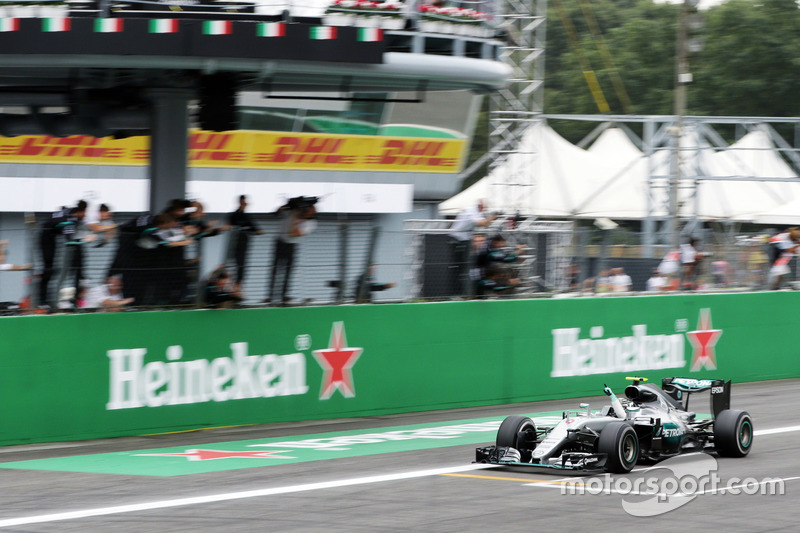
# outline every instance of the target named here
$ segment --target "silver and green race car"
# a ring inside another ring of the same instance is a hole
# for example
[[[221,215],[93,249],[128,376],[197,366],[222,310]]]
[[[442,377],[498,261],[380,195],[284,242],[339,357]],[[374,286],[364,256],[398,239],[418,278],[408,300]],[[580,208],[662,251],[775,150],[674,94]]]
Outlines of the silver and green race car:
[[[476,461],[509,467],[542,468],[558,471],[602,471],[614,473],[627,473],[638,463],[651,463],[680,454],[696,452],[713,452],[726,457],[744,457],[751,451],[754,436],[752,419],[746,411],[730,409],[731,381],[672,377],[663,379],[661,388],[645,382],[647,378],[631,377],[623,399],[619,400],[607,385],[603,389],[612,402],[599,411],[592,411],[587,404],[580,404],[581,411],[565,411],[561,421],[553,427],[537,427],[531,418],[523,416],[509,416],[500,424],[495,445],[476,449]],[[689,410],[689,400],[692,394],[710,390],[712,418],[701,418]]]

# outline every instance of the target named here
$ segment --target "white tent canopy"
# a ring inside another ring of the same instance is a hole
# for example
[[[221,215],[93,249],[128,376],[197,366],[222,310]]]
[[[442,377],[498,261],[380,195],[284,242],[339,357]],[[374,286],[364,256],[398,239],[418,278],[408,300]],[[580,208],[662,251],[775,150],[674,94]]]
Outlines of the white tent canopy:
[[[607,128],[587,151],[570,143],[542,122],[530,127],[523,137],[518,151],[474,185],[440,204],[440,213],[453,214],[483,198],[487,199],[491,209],[506,212],[522,211],[529,215],[541,217],[643,219],[649,214],[665,217],[672,151],[661,148],[648,157],[618,128]],[[726,220],[792,224],[800,222],[800,179],[777,153],[768,135],[762,130],[753,130],[723,151],[712,146],[691,129],[681,138],[682,177],[679,189],[680,213],[684,216],[694,216],[706,220]],[[526,205],[520,205],[513,192],[517,183],[528,183],[533,188]],[[774,181],[775,178],[793,178],[798,181]],[[651,178],[653,187],[647,185]]]

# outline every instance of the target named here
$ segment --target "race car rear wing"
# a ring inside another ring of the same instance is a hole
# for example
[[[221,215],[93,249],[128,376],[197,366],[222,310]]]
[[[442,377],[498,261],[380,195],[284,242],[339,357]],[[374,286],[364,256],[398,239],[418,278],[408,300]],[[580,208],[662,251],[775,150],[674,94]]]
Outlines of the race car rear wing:
[[[662,379],[662,390],[678,402],[682,402],[684,409],[688,411],[689,399],[690,395],[694,393],[710,390],[710,402],[712,412],[715,418],[722,411],[730,408],[730,401],[731,381],[702,379],[672,377]]]

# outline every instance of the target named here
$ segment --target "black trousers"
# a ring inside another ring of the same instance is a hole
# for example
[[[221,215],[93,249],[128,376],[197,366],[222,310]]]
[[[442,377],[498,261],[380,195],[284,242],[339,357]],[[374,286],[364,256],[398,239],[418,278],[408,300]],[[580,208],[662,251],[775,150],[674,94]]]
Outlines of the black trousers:
[[[272,301],[276,294],[276,280],[280,287],[280,303],[286,302],[287,298],[296,245],[295,243],[288,243],[280,239],[276,239],[275,244],[272,270],[267,298],[267,301]]]
[[[249,237],[240,232],[234,246],[234,260],[236,269],[235,272],[235,283],[239,284],[242,283],[245,275],[246,261],[249,243]]]
[[[55,236],[46,232],[42,232],[39,243],[43,266],[39,284],[38,301],[38,305],[51,305],[48,299],[49,285],[54,272],[54,263],[56,247],[56,241]]]

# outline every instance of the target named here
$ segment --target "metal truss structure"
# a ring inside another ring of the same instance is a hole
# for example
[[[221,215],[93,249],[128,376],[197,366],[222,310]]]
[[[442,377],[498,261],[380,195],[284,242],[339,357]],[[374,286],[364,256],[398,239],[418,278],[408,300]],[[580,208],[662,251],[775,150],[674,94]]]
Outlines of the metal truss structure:
[[[512,68],[512,76],[507,86],[491,95],[489,121],[490,133],[489,172],[501,165],[511,153],[527,153],[532,158],[537,157],[536,143],[529,143],[523,148],[521,140],[529,125],[540,118],[543,108],[547,0],[500,0],[501,7],[497,16],[498,30],[504,36],[507,44],[500,51],[502,61]],[[517,206],[523,215],[535,188],[534,176],[528,172],[506,172],[497,176],[490,193],[492,198],[505,205]]]
[[[693,235],[703,218],[699,212],[700,183],[717,181],[800,182],[800,148],[794,143],[787,141],[777,130],[791,126],[797,136],[800,121],[799,117],[737,117],[685,116],[681,117],[673,116],[601,115],[542,115],[543,119],[575,120],[601,123],[578,146],[587,146],[606,128],[614,126],[623,128],[631,139],[642,151],[645,157],[661,152],[668,152],[674,159],[674,163],[669,169],[649,167],[647,217],[643,221],[644,243],[646,248],[658,245],[671,245],[675,242],[674,228],[680,227],[680,236]],[[729,150],[732,142],[752,131],[763,131],[773,147],[753,148],[773,152],[794,172],[794,176],[753,175],[753,170],[741,163],[728,176],[710,175],[699,154],[711,150],[715,152]],[[671,207],[669,201],[670,180],[675,178],[676,168],[679,204]],[[670,224],[670,216],[678,217],[679,224]],[[681,138],[680,146],[676,146],[676,138]],[[640,131],[641,135],[634,132],[634,128]],[[736,223],[731,220],[719,222]]]

